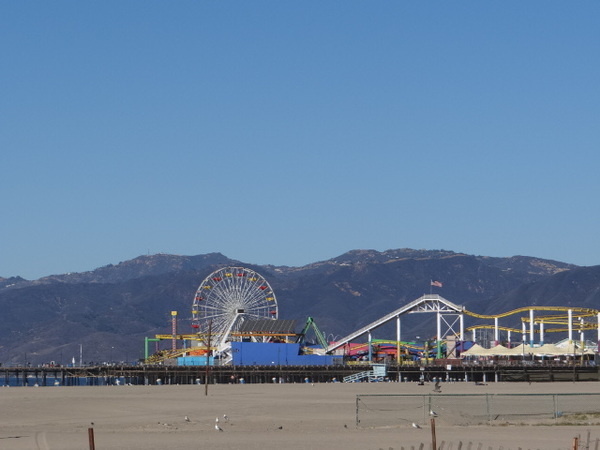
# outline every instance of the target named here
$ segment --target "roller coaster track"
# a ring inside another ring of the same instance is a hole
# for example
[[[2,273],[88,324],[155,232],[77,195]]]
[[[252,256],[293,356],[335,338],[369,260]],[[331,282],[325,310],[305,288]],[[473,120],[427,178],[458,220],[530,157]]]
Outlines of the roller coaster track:
[[[567,312],[570,310],[575,313],[580,317],[587,317],[596,316],[600,311],[595,309],[578,307],[542,306],[530,306],[519,308],[503,313],[492,315],[487,315],[475,313],[463,308],[463,312],[468,315],[476,318],[485,319],[492,319],[506,317],[512,315],[531,311],[529,310],[540,311],[556,311]],[[568,317],[566,316],[553,316],[557,318]]]
[[[478,329],[496,329],[495,325],[475,325],[464,329],[468,332]],[[520,334],[522,333],[522,329],[513,328],[509,327],[499,326],[497,328],[498,330],[514,332],[515,333]],[[561,332],[567,332],[569,328],[550,328],[544,330],[544,333]],[[584,330],[589,330],[597,328],[596,324],[591,324],[588,326],[584,327]],[[534,332],[537,334],[541,333],[541,330],[535,328]]]

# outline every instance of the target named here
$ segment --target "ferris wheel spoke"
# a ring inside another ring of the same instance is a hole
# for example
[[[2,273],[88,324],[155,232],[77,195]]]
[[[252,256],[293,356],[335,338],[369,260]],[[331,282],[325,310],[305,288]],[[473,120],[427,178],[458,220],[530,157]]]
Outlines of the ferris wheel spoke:
[[[264,305],[260,305],[256,306],[253,308],[251,309],[255,310],[258,310],[269,309],[269,305],[265,304]]]
[[[217,303],[225,305],[233,303],[232,302],[232,293],[231,293],[227,291],[222,291],[218,290],[220,291],[215,291],[213,295],[214,299],[214,302]]]
[[[259,301],[263,299],[266,295],[266,290],[261,290],[261,289],[257,287],[256,289],[250,290],[245,294],[245,301],[247,304],[251,304],[257,301]]]
[[[259,293],[254,293],[252,297],[249,297],[249,298],[247,303],[252,306],[260,304],[264,302],[264,301],[270,293],[261,292]]]
[[[212,313],[214,314],[206,314],[203,319],[207,323],[211,321],[215,324],[227,320],[228,316]]]
[[[244,286],[242,288],[244,298],[245,297],[247,297],[251,295],[253,288],[255,288],[255,282],[254,282],[247,280]],[[253,277],[251,278],[255,278],[257,277]]]

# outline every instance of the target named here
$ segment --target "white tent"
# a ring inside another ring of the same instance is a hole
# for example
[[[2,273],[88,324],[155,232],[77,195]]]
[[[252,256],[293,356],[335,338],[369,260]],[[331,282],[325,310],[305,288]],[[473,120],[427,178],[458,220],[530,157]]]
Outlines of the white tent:
[[[462,353],[461,356],[503,356],[512,354],[511,350],[501,345],[498,345],[489,349],[487,349],[475,343],[470,349]]]
[[[509,349],[501,345],[498,345],[489,349],[484,348],[478,344],[474,344],[469,350],[462,352],[461,357],[476,356],[522,356],[526,355],[549,356],[559,356],[563,355],[580,356],[582,355],[581,347],[574,342],[563,345],[545,344],[539,347],[532,347],[527,344],[518,345]],[[594,351],[586,348],[583,352],[584,355],[595,355]]]
[[[472,356],[485,356],[489,355],[489,350],[475,343],[466,351],[461,353],[461,357]]]
[[[534,349],[528,345],[524,344],[520,344],[522,345],[515,346],[508,350],[507,355],[513,356],[517,356],[530,355],[534,353]]]

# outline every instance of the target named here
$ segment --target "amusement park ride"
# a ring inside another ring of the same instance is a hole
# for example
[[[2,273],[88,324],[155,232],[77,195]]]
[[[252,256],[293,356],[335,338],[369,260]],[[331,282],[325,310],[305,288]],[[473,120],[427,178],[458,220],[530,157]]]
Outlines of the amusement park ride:
[[[192,334],[177,334],[177,312],[172,311],[172,334],[156,335],[154,339],[146,338],[146,362],[155,363],[183,356],[197,356],[210,354],[218,358],[222,365],[232,363],[232,342],[240,341],[260,343],[297,343],[305,345],[306,334],[312,329],[321,354],[343,354],[373,361],[382,352],[398,360],[402,357],[445,358],[456,357],[459,352],[466,350],[464,343],[475,344],[477,330],[493,330],[494,345],[500,344],[500,333],[509,347],[516,341],[519,345],[535,347],[537,334],[539,346],[544,344],[546,333],[566,333],[569,342],[574,343],[573,334],[578,331],[581,347],[585,343],[584,332],[595,329],[599,334],[600,310],[576,307],[538,306],[523,307],[495,315],[477,314],[451,302],[436,294],[425,295],[390,313],[335,342],[329,342],[310,316],[300,334],[293,333],[294,321],[278,319],[278,304],[272,288],[264,278],[253,270],[241,267],[226,267],[212,273],[204,279],[196,291],[192,304]],[[435,313],[437,327],[434,339],[422,345],[401,340],[402,317],[406,314]],[[394,340],[376,340],[371,337],[373,331],[389,323],[395,323],[396,335]],[[465,316],[494,323],[483,323],[464,328]],[[171,349],[159,350],[160,341],[171,341]],[[149,342],[156,342],[156,353],[149,355]],[[507,322],[512,318],[513,326],[500,325],[500,320],[505,318]],[[521,327],[514,327],[515,318],[521,321]],[[357,339],[365,337],[368,341],[356,344]],[[177,345],[178,341],[183,341],[183,348]],[[468,332],[472,333],[471,339],[466,338]],[[512,340],[513,332],[519,339]],[[595,341],[600,342],[600,333]]]

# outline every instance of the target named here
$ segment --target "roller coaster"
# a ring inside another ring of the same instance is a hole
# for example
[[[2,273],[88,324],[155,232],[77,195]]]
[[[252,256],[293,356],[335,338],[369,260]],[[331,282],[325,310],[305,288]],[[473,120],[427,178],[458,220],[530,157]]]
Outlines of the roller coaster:
[[[525,343],[529,334],[529,345],[534,346],[537,335],[541,346],[544,342],[545,333],[567,332],[569,341],[573,341],[574,332],[579,332],[579,341],[584,341],[584,331],[597,330],[600,319],[600,310],[578,307],[546,306],[531,306],[518,308],[505,312],[491,315],[479,314],[468,310],[464,307],[455,304],[436,294],[430,294],[423,296],[369,324],[328,346],[326,351],[330,353],[366,335],[369,344],[373,342],[372,332],[378,328],[390,322],[396,321],[396,338],[397,354],[401,353],[401,319],[405,314],[424,313],[434,313],[437,317],[437,331],[434,335],[437,349],[437,357],[442,357],[442,345],[449,338],[462,342],[467,340],[465,332],[472,332],[472,341],[477,342],[475,330],[486,329],[494,330],[494,342],[498,344],[500,331],[507,332],[507,342],[511,342],[511,333],[522,334],[522,339],[517,340]],[[500,326],[499,321],[508,317],[522,314],[521,318],[521,329],[509,325]],[[478,324],[464,328],[464,315],[483,320],[494,320],[493,324]],[[554,325],[550,329],[545,325]],[[369,360],[373,355],[369,353]],[[546,315],[542,312],[552,313]],[[600,336],[595,340],[600,341]]]

